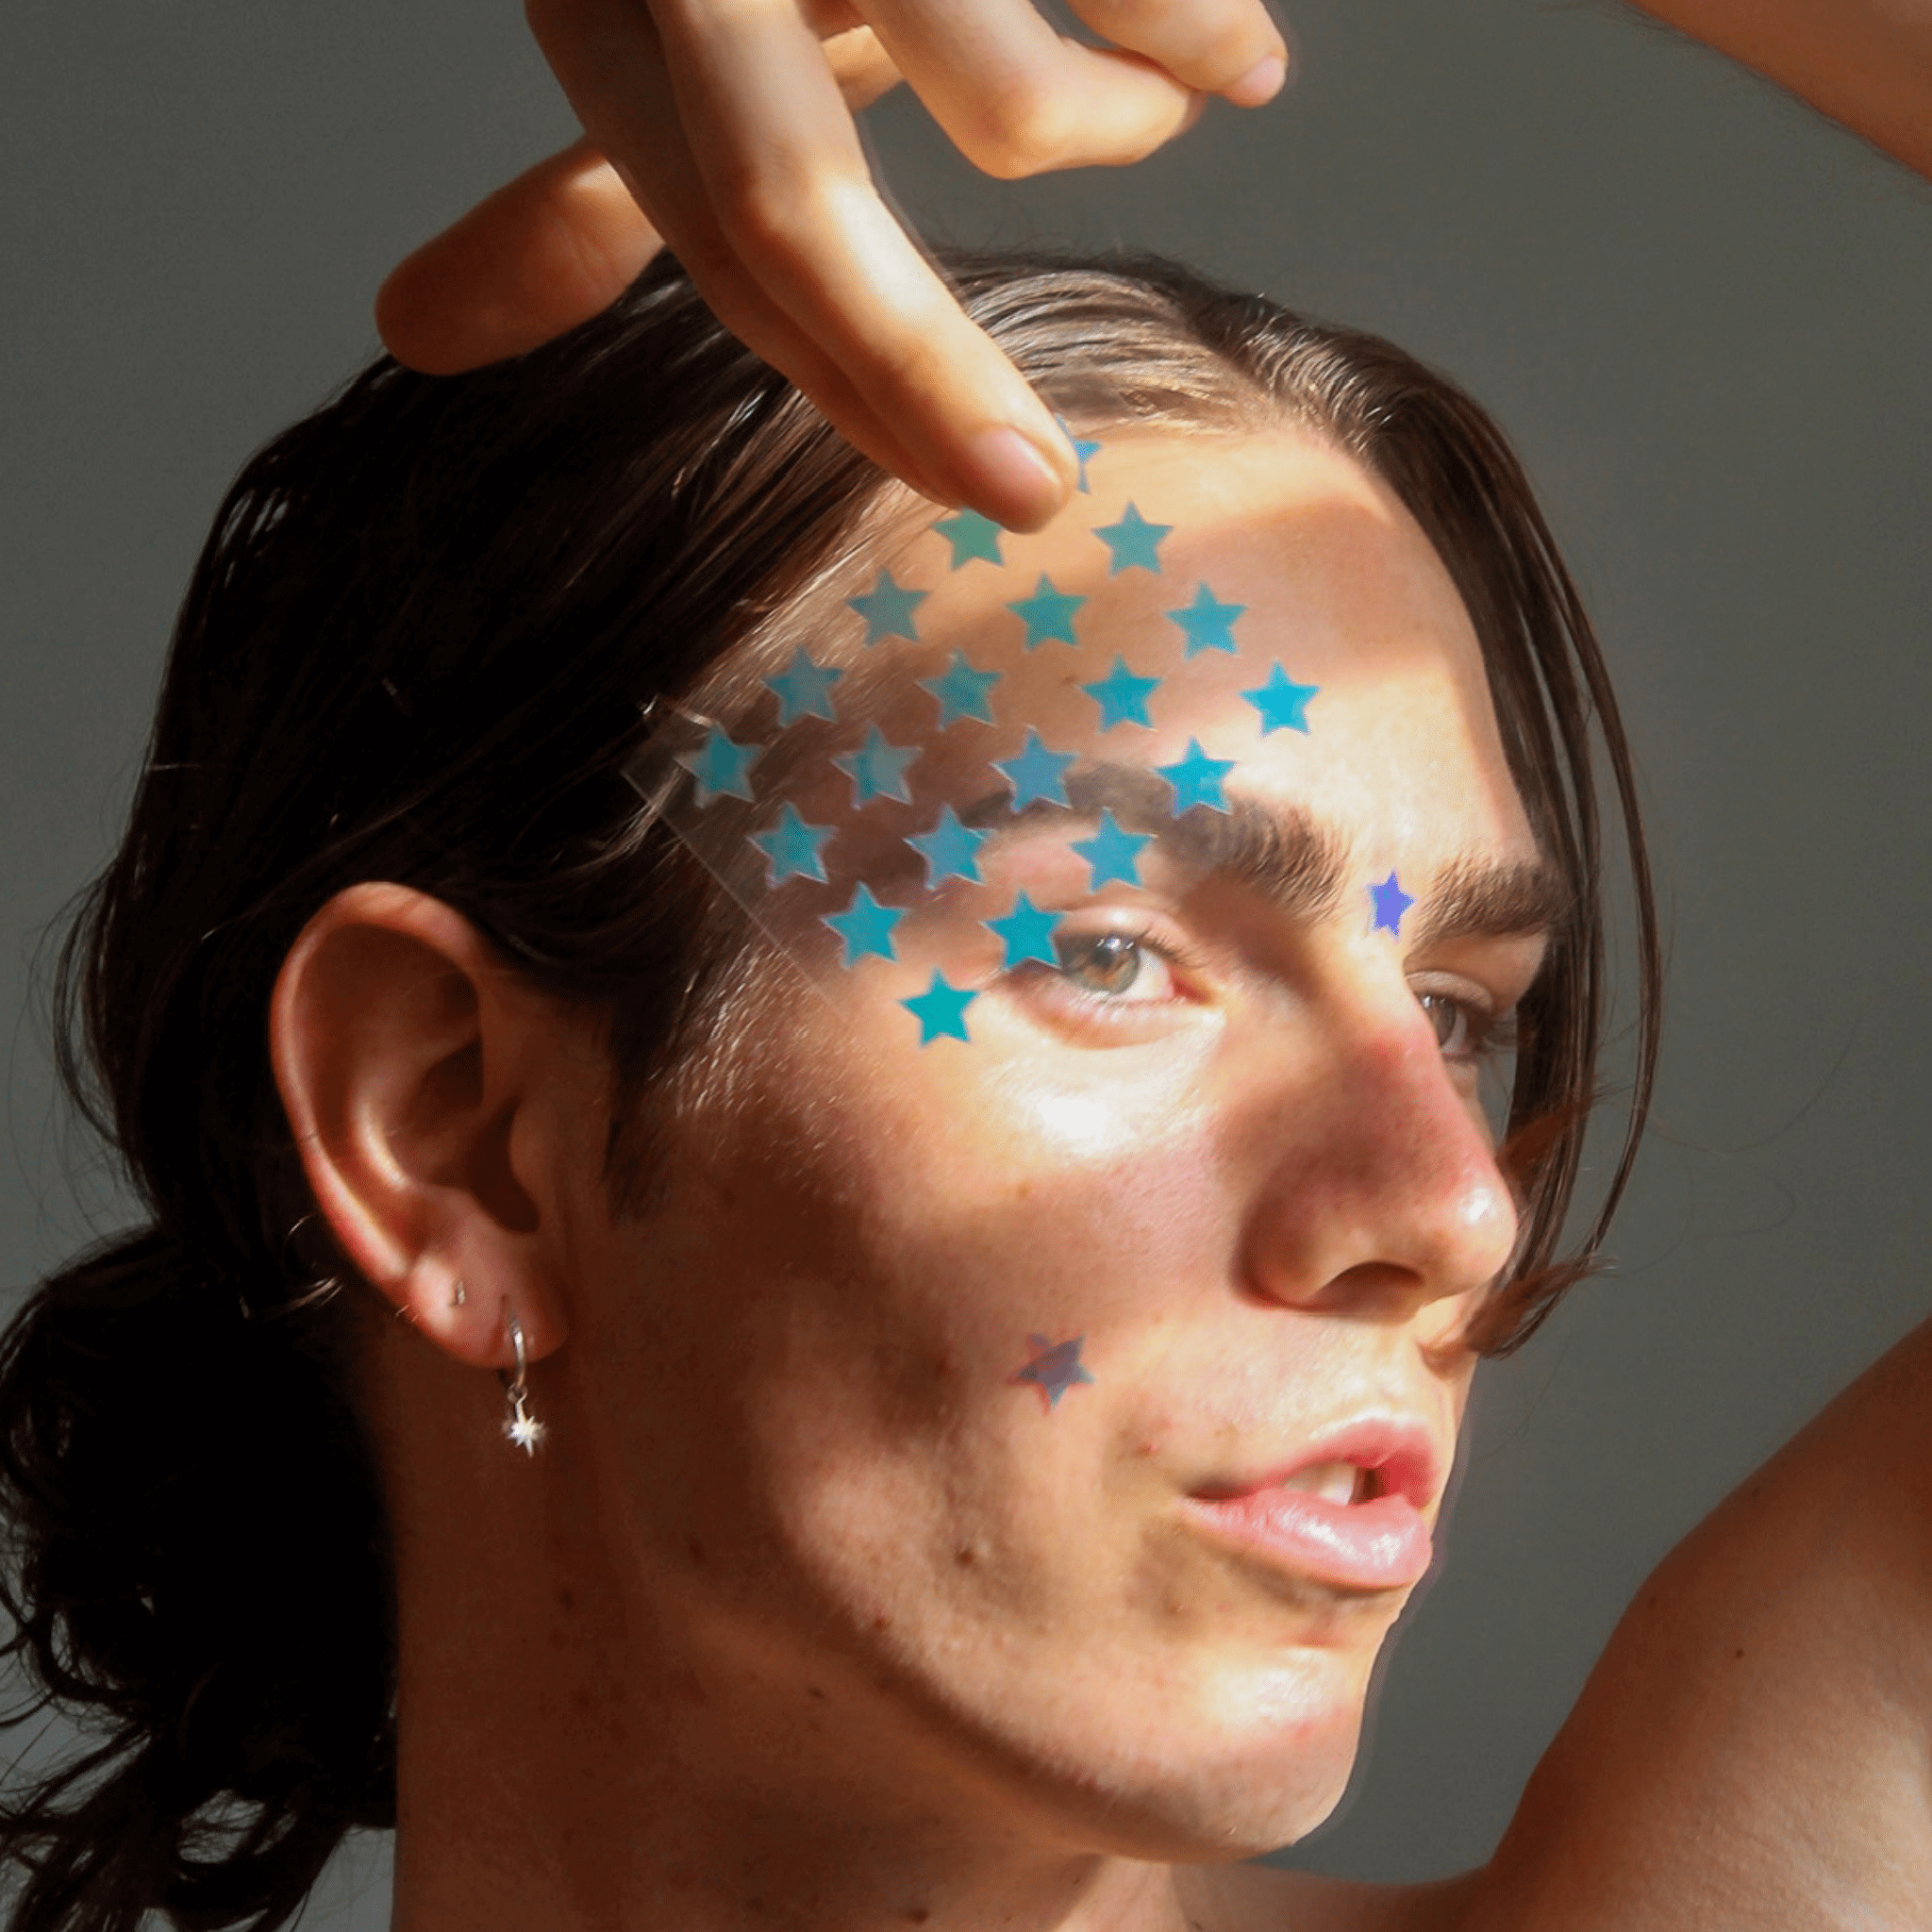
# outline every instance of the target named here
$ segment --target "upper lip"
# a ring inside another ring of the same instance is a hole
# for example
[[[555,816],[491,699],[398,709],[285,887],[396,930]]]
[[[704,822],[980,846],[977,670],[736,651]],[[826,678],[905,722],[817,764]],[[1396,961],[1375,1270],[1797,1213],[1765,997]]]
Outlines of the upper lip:
[[[1209,1501],[1232,1500],[1276,1488],[1303,1470],[1324,1463],[1341,1462],[1377,1473],[1379,1493],[1398,1495],[1419,1509],[1425,1509],[1439,1497],[1447,1471],[1447,1457],[1438,1446],[1435,1432],[1421,1419],[1408,1415],[1383,1413],[1348,1419],[1319,1431],[1286,1459],[1260,1471],[1214,1478],[1193,1489],[1192,1495]]]

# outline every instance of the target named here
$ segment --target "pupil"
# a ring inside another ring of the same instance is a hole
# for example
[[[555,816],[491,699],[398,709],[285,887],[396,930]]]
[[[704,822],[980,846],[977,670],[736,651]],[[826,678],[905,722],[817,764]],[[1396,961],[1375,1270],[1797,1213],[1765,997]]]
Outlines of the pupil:
[[[1137,941],[1127,935],[1108,934],[1094,937],[1069,949],[1074,955],[1068,967],[1093,989],[1108,992],[1125,991],[1137,979],[1141,964]]]

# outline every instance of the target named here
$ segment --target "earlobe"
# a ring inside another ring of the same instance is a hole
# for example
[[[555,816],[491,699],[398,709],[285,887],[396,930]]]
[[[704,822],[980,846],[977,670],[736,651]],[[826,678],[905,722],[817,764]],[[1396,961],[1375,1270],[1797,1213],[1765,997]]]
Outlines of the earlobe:
[[[278,1090],[316,1206],[355,1269],[427,1339],[458,1359],[480,1366],[511,1366],[513,1320],[533,1360],[563,1340],[564,1313],[546,1262],[541,1147],[543,1109],[531,1107],[534,1084],[552,1061],[553,1005],[507,968],[473,925],[441,901],[400,885],[369,882],[345,889],[313,915],[281,966],[271,1005],[271,1050]]]

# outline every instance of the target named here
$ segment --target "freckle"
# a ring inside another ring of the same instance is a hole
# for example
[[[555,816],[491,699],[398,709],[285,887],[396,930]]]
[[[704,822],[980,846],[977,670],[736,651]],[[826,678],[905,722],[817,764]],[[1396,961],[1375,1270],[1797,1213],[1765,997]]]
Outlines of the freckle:
[[[915,1924],[924,1924],[931,1917],[929,1909],[922,1907],[913,1907],[907,1909],[904,1915],[907,1922]]]
[[[958,1567],[967,1568],[974,1567],[978,1559],[976,1549],[970,1545],[961,1545],[956,1550],[955,1560]]]
[[[696,1537],[689,1537],[686,1543],[687,1553],[693,1563],[701,1565],[707,1563],[707,1553],[701,1541]]]
[[[574,1612],[576,1607],[576,1599],[574,1591],[568,1585],[559,1585],[557,1593],[557,1601],[560,1609],[566,1613]]]
[[[817,1701],[825,1701],[826,1693],[819,1686],[808,1686],[808,1693],[809,1697]]]
[[[878,1613],[872,1619],[871,1626],[874,1631],[881,1632],[888,1630],[891,1627],[891,1617],[886,1613]]]
[[[1734,1660],[1741,1660],[1745,1657],[1745,1653],[1744,1649],[1740,1648],[1734,1653]]]

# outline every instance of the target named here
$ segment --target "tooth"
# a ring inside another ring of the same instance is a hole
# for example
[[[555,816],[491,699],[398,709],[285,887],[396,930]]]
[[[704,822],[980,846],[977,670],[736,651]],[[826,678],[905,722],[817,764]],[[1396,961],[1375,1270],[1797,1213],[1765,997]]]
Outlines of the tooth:
[[[1287,1478],[1281,1488],[1310,1493],[1331,1503],[1346,1505],[1356,1499],[1358,1478],[1363,1473],[1351,1463],[1332,1461],[1306,1467]]]

